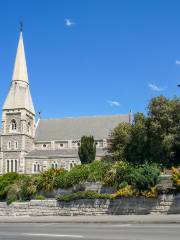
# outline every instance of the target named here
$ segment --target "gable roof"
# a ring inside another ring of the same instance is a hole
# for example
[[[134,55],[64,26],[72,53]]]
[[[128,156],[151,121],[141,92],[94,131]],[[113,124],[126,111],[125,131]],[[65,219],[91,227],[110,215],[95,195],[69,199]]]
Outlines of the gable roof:
[[[78,156],[78,149],[74,148],[75,149],[64,149],[48,150],[41,150],[35,149],[30,152],[26,155],[26,158],[46,158],[63,157],[68,158],[72,157],[73,158],[77,158]],[[107,154],[107,151],[103,149],[98,149],[97,147],[96,152],[96,156],[105,156],[103,155]]]
[[[107,139],[111,131],[121,122],[129,122],[129,114],[126,114],[122,115],[114,115],[104,116],[82,117],[63,118],[57,119],[40,119],[36,129],[35,140],[38,141],[62,140],[80,140],[83,135],[93,135],[95,139]]]

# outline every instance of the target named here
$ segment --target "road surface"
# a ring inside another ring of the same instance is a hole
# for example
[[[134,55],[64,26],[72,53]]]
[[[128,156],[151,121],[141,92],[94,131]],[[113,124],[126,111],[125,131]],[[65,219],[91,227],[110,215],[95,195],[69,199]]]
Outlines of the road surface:
[[[99,223],[49,223],[0,223],[0,240],[53,240],[51,239],[67,240],[83,239],[90,240],[162,240],[180,240],[180,224],[127,224],[117,224],[105,223],[107,224]]]

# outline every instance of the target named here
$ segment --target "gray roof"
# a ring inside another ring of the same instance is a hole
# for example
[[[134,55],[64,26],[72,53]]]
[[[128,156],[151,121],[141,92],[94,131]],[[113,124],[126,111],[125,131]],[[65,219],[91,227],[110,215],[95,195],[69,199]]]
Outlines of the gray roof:
[[[64,157],[78,157],[78,149],[74,148],[76,149],[66,149],[50,150],[33,150],[26,155],[26,158],[37,158],[35,157],[39,158],[43,158]],[[96,155],[98,156],[102,156],[106,154],[107,153],[106,150],[100,149],[96,149]]]
[[[117,126],[120,122],[129,122],[129,114],[126,114],[122,115],[115,115],[103,116],[81,117],[70,118],[50,119],[41,119],[38,124],[36,131],[35,140],[38,141],[63,140],[76,140],[80,139],[84,135],[93,135],[95,139],[107,139],[109,135],[111,130]]]

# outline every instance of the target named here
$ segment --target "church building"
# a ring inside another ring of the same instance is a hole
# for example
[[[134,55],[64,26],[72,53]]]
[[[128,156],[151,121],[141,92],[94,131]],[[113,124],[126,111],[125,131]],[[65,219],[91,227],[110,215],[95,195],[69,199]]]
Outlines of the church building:
[[[80,163],[78,155],[78,148],[80,144],[80,140],[83,135],[93,135],[96,143],[96,159],[99,159],[106,154],[107,143],[111,130],[121,122],[131,122],[131,114],[102,116],[80,117],[73,117],[54,119],[38,119],[37,124],[35,121],[35,110],[31,96],[23,41],[22,30],[20,34],[15,62],[10,89],[2,108],[2,127],[0,130],[0,174],[11,172],[14,172],[28,174],[35,174],[46,170],[50,168],[64,168],[68,170],[75,165]]]

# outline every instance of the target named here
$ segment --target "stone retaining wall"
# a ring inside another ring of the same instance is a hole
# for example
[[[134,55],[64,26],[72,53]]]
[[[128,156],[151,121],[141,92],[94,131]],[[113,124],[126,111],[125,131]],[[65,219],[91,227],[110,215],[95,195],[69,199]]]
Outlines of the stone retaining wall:
[[[130,198],[124,198],[113,200],[102,199],[90,200],[91,199],[78,200],[66,203],[64,202],[58,202],[55,200],[32,200],[28,202],[15,202],[8,206],[7,206],[5,202],[0,202],[0,216],[61,216],[84,215],[106,215],[110,214],[112,215],[135,214],[148,214],[152,213],[173,214],[180,214],[180,195],[172,196],[174,195],[162,195],[155,199],[146,198],[142,197]]]

